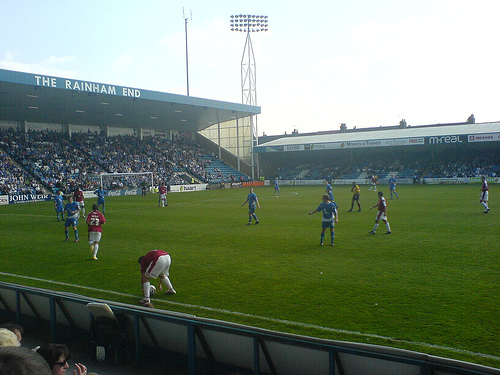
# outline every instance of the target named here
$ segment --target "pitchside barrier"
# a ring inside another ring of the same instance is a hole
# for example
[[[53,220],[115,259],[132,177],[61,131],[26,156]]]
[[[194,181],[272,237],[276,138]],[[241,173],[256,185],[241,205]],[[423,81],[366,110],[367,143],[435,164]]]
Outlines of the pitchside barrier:
[[[279,180],[280,186],[305,186],[326,185],[327,181],[323,179],[324,180]],[[335,179],[330,182],[331,185],[350,185],[354,182],[359,185],[371,185],[371,179]],[[415,182],[411,179],[398,179],[397,182],[399,184],[412,184]],[[378,186],[388,185],[388,179],[382,179],[378,181]],[[266,186],[274,186],[274,180],[266,180],[265,183]]]
[[[5,316],[23,326],[27,332],[49,326],[50,342],[56,342],[63,333],[72,332],[84,342],[91,339],[90,333],[92,317],[88,304],[105,304],[109,314],[121,316],[124,327],[123,332],[128,332],[127,340],[132,348],[129,358],[136,366],[163,357],[161,353],[185,362],[183,366],[188,369],[190,375],[205,374],[207,368],[222,368],[247,374],[327,375],[456,375],[461,374],[490,375],[500,375],[499,369],[433,356],[411,351],[366,344],[321,339],[284,333],[162,310],[152,309],[108,301],[93,299],[70,293],[66,293],[0,282],[0,317],[3,321]]]
[[[53,200],[53,194],[17,194],[15,195],[0,195],[0,205],[23,203],[29,203]],[[473,178],[422,178],[419,182],[423,184],[458,184],[481,183],[481,180],[478,176]],[[169,193],[200,191],[205,191],[210,184],[186,184],[182,185],[171,185]],[[280,186],[303,186],[326,185],[326,180],[279,180]],[[350,185],[354,182],[359,185],[371,185],[371,179],[336,179],[331,181],[331,185]],[[123,189],[121,190],[108,190],[105,196],[117,196],[138,195],[142,195],[142,189]],[[274,181],[265,180],[267,181],[253,181],[234,184],[231,184],[230,187],[269,186],[274,185]],[[402,185],[412,184],[416,182],[411,179],[398,179],[397,184]],[[84,191],[84,198],[89,199],[96,198],[94,191]],[[487,177],[488,183],[500,183],[500,177]],[[378,186],[388,185],[388,180],[382,179],[378,181]]]
[[[31,203],[54,200],[54,194],[37,194],[27,193],[29,194],[0,195],[0,205],[23,203]],[[169,193],[184,192],[199,191],[206,190],[208,184],[187,184],[185,185],[172,185]],[[142,195],[142,189],[119,189],[117,190],[107,190],[105,197],[125,196],[134,195]],[[84,191],[84,199],[90,199],[97,198],[93,191]]]
[[[418,179],[418,183],[425,184],[476,184],[481,183],[481,177],[465,177],[463,178],[422,178]],[[280,186],[303,186],[326,185],[327,181],[325,180],[279,180]],[[335,179],[330,182],[331,185],[350,185],[354,182],[359,185],[371,185],[371,179]],[[397,185],[407,185],[417,183],[412,179],[397,179]],[[379,179],[377,185],[378,186],[384,186],[389,184],[389,179]],[[500,177],[488,177],[487,180],[490,183],[500,183]],[[269,186],[274,185],[274,180],[266,180],[264,185]]]

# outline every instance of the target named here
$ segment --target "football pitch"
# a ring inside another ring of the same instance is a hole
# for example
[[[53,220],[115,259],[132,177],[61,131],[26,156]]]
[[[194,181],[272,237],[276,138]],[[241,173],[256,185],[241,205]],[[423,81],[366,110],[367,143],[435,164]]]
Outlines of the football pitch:
[[[385,225],[381,222],[376,234],[370,236],[376,213],[377,193],[361,185],[361,212],[348,212],[352,195],[350,185],[334,186],[335,201],[339,206],[339,220],[335,229],[335,247],[330,246],[328,230],[324,246],[320,246],[321,214],[309,215],[320,203],[324,187],[281,186],[281,196],[275,197],[273,186],[254,188],[262,208],[256,211],[260,224],[248,226],[248,205],[241,207],[248,193],[247,188],[168,194],[169,207],[159,208],[156,195],[107,198],[103,235],[97,260],[93,260],[86,238],[87,230],[83,219],[79,220],[80,243],[64,242],[64,224],[57,222],[52,202],[0,206],[0,277],[2,281],[56,290],[137,305],[141,295],[139,256],[155,248],[167,251],[173,256],[170,277],[177,294],[173,296],[155,295],[152,301],[157,308],[310,336],[391,346],[500,368],[500,219],[500,186],[490,184],[490,213],[484,214],[479,201],[480,185],[398,185],[399,199],[391,200],[387,186],[380,186],[388,202],[388,216],[393,234],[385,235]],[[86,199],[87,214],[96,199]],[[70,241],[75,238],[70,228]]]

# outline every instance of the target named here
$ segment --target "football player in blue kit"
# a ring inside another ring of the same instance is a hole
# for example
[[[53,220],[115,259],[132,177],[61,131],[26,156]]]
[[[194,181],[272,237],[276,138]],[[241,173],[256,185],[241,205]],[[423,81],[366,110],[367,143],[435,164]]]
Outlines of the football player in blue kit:
[[[399,200],[399,196],[397,192],[396,191],[397,179],[395,175],[392,175],[389,179],[389,187],[391,199],[393,199],[393,195],[394,193]]]
[[[57,194],[54,197],[54,203],[57,219],[58,223],[62,219],[64,219],[64,204],[63,200],[64,198],[63,193],[60,189]]]
[[[324,242],[325,232],[327,228],[330,228],[331,246],[335,246],[334,243],[334,239],[335,235],[334,230],[334,223],[338,222],[338,215],[337,206],[335,202],[331,201],[329,196],[325,194],[322,197],[322,201],[316,210],[309,212],[310,215],[319,212],[323,212],[322,219],[322,226],[321,239],[320,246],[323,246]]]
[[[327,192],[329,199],[332,202],[334,202],[333,189],[330,183],[331,182],[327,180],[326,183],[326,187],[325,191]]]
[[[68,202],[65,206],[66,217],[65,226],[65,241],[69,241],[69,227],[72,226],[74,230],[75,234],[75,242],[79,242],[79,236],[77,227],[80,208],[78,203],[73,201],[73,196],[68,196]]]
[[[253,188],[250,188],[250,192],[246,200],[242,205],[243,207],[248,201],[249,207],[249,219],[247,225],[251,225],[252,219],[253,217],[255,220],[255,224],[259,224],[259,221],[255,213],[256,207],[260,209],[260,205],[257,196],[253,191]]]
[[[281,195],[279,183],[279,179],[277,177],[274,182],[274,191],[275,189],[274,195],[277,196]]]
[[[102,212],[105,213],[105,199],[106,191],[103,189],[101,188],[93,192],[95,193],[93,194],[97,195],[97,202],[98,206],[101,206],[102,204]]]

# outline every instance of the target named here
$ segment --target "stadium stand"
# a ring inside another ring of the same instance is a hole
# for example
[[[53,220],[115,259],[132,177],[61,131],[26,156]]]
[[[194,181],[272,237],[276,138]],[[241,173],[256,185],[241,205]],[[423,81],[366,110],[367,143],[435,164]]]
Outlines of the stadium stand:
[[[483,150],[463,152],[446,150],[436,155],[432,158],[424,152],[418,156],[402,154],[398,156],[391,153],[370,157],[363,153],[363,158],[372,159],[368,161],[355,160],[351,163],[346,165],[338,165],[338,161],[332,160],[331,162],[318,164],[313,162],[305,164],[276,167],[271,174],[286,180],[331,179],[366,179],[373,174],[382,179],[387,179],[393,174],[405,179],[434,178],[477,177],[484,175],[490,177],[496,177],[500,175],[500,157],[497,152],[484,152]]]
[[[1,190],[3,194],[14,194],[24,192],[54,192],[60,189],[66,192],[72,191],[77,184],[84,190],[96,189],[101,181],[97,178],[100,173],[109,173],[154,172],[154,183],[166,182],[171,185],[188,184],[195,181],[209,183],[240,181],[249,181],[247,176],[217,159],[188,138],[176,137],[172,140],[155,137],[146,137],[141,140],[131,135],[122,135],[106,137],[96,133],[73,133],[71,137],[62,133],[48,130],[42,131],[29,130],[25,133],[11,129],[0,129],[1,171]],[[139,188],[143,179],[129,176],[122,176],[109,182],[105,189],[124,188]]]
[[[23,132],[11,129],[0,129],[0,194],[8,194],[54,192],[60,189],[68,193],[78,185],[84,190],[96,189],[100,182],[98,175],[104,173],[154,172],[154,185],[164,182],[173,185],[201,182],[215,184],[248,181],[248,177],[225,163],[186,137],[176,137],[172,140],[149,136],[141,140],[135,136],[123,135],[107,137],[100,134],[87,132],[73,133],[71,137],[60,132],[30,130]],[[328,158],[318,164],[316,157],[309,159],[301,155],[303,163],[284,163],[275,168],[271,175],[290,180],[366,179],[373,174],[384,180],[393,174],[405,179],[434,178],[474,177],[483,175],[495,177],[500,175],[500,157],[497,152],[478,150],[452,150],[444,150],[432,157],[424,152],[418,155],[390,152],[358,155],[348,162],[342,158]],[[105,189],[124,188],[139,188],[143,179],[126,176],[110,181]]]

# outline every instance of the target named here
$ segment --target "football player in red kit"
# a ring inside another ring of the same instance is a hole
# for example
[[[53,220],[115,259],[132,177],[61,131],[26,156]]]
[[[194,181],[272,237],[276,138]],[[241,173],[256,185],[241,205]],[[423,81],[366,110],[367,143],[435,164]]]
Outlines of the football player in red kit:
[[[160,250],[152,250],[144,256],[139,257],[138,261],[141,268],[141,282],[144,298],[139,303],[145,307],[153,307],[150,301],[151,291],[151,286],[150,282],[151,278],[160,278],[159,289],[163,289],[163,283],[168,290],[164,293],[168,295],[177,294],[173,287],[169,278],[169,270],[171,263],[171,257],[167,252]]]
[[[159,206],[163,207],[168,206],[167,201],[167,188],[163,183],[159,186],[158,190],[159,194],[159,201],[158,206]]]
[[[482,181],[481,194],[480,198],[480,202],[483,206],[486,209],[482,212],[484,213],[488,213],[490,209],[488,205],[489,193],[489,186],[485,176],[481,176]]]
[[[84,193],[81,189],[80,187],[77,187],[73,194],[74,201],[78,203],[80,207],[81,212],[84,218],[85,215],[84,200]]]
[[[387,217],[387,205],[386,200],[383,196],[383,192],[379,190],[378,195],[379,199],[378,203],[370,208],[371,209],[378,207],[378,211],[376,216],[374,228],[368,233],[373,234],[375,234],[379,224],[378,224],[381,219],[386,225],[386,229],[387,228],[386,234],[391,234],[391,230]]]
[[[86,222],[88,226],[88,239],[91,250],[93,254],[93,260],[98,260],[97,255],[99,248],[99,243],[101,239],[102,233],[102,226],[106,221],[104,215],[98,211],[98,204],[94,203],[92,207],[93,211],[89,213],[87,217]]]

